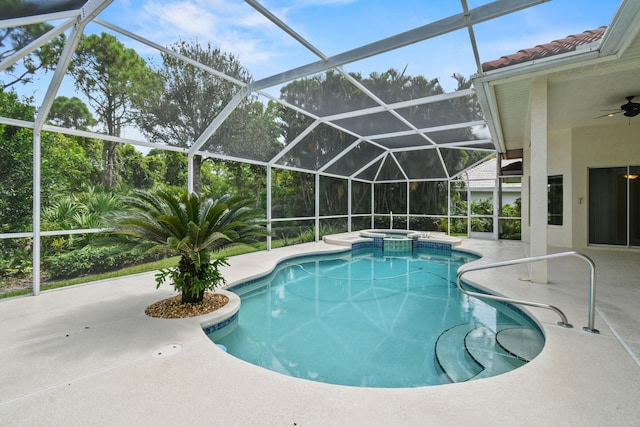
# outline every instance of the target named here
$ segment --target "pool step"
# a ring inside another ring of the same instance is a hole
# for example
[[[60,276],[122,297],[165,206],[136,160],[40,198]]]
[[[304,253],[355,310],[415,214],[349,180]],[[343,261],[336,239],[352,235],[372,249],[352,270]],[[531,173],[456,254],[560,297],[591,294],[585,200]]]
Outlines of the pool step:
[[[465,338],[464,343],[465,347],[473,359],[483,366],[483,370],[474,377],[475,379],[493,376],[508,372],[527,363],[527,361],[520,359],[506,351],[499,345],[496,339],[496,333],[485,326],[480,326],[470,331]]]
[[[449,329],[439,336],[435,348],[436,359],[448,379],[452,382],[460,382],[502,374],[523,365],[534,358],[541,350],[544,344],[543,339],[537,331],[511,325],[497,325],[496,330],[480,324],[460,324]]]
[[[541,352],[544,345],[544,339],[538,331],[533,329],[520,327],[508,327],[500,330],[496,335],[497,342],[504,350],[518,358],[527,362],[531,361]]]
[[[466,381],[474,377],[482,371],[483,367],[473,359],[464,346],[465,338],[469,331],[475,328],[477,325],[461,324],[448,329],[441,334],[436,341],[435,350],[436,361],[448,379],[452,382],[461,382]]]

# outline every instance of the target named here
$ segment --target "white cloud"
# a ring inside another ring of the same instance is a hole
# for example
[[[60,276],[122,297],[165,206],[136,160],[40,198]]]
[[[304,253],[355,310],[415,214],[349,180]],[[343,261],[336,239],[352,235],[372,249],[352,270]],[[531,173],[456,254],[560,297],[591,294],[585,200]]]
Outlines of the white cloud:
[[[180,1],[148,1],[142,4],[138,20],[134,23],[144,37],[164,46],[180,40],[196,39],[203,43],[209,43],[237,56],[243,64],[249,68],[264,66],[275,58],[282,55],[282,46],[292,45],[291,39],[251,7],[237,1],[219,0],[182,0]]]
[[[212,29],[217,27],[218,21],[216,16],[203,10],[195,4],[188,2],[180,2],[176,3],[172,3],[152,12],[148,10],[147,4],[144,9],[147,14],[154,16],[160,21],[158,23],[165,25],[176,30],[181,34],[191,34],[200,35],[209,33]]]
[[[359,0],[296,0],[292,2],[292,7],[301,8],[313,6],[323,6],[342,5],[355,3]]]

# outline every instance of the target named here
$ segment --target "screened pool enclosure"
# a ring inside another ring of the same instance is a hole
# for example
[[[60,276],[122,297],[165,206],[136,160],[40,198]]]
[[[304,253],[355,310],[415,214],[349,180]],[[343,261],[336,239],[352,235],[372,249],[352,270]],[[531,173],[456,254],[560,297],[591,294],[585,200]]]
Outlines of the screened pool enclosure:
[[[494,59],[498,53],[488,48],[483,56],[482,43],[507,15],[546,2],[538,0],[459,1],[436,6],[429,2],[386,5],[395,12],[359,5],[318,5],[305,13],[317,13],[317,23],[297,26],[296,10],[280,2],[181,3],[145,3],[133,12],[133,5],[115,0],[60,0],[56,1],[22,1],[0,12],[0,27],[14,48],[5,48],[0,65],[4,85],[28,69],[27,61],[42,60],[48,46],[54,59],[17,85],[6,89],[29,95],[35,108],[32,121],[7,108],[0,110],[0,124],[7,128],[28,130],[32,136],[32,220],[30,228],[2,230],[1,239],[32,238],[33,272],[40,271],[41,241],[44,237],[98,233],[102,228],[47,229],[42,223],[41,211],[47,207],[43,195],[51,190],[41,181],[46,168],[57,168],[42,157],[53,133],[103,142],[103,154],[115,145],[129,145],[141,152],[156,150],[187,154],[185,189],[198,192],[202,165],[206,159],[248,165],[265,177],[260,196],[269,230],[288,227],[311,228],[317,241],[326,227],[334,232],[374,228],[399,228],[450,231],[455,224],[472,233],[472,217],[487,219],[484,231],[498,238],[500,183],[510,178],[499,177],[500,162],[483,190],[490,203],[488,210],[473,213],[469,169],[496,155],[497,148],[473,85],[473,78],[482,74],[481,62]],[[109,115],[97,84],[87,88],[91,74],[81,74],[84,37],[107,34],[142,57],[156,77],[133,86],[136,74],[127,77],[131,107],[126,116]],[[63,95],[81,97],[98,119],[92,126],[75,126],[51,118],[55,99]],[[171,73],[178,70],[198,83],[215,81],[220,92],[196,92],[184,95],[191,110],[185,110],[177,97],[171,98]],[[286,172],[289,179],[304,183],[309,192],[293,195],[281,190],[289,182],[281,177]],[[230,61],[221,65],[206,55],[207,49],[192,49],[196,42]],[[288,197],[300,197],[296,210],[280,209]],[[249,22],[259,33],[251,39],[242,25]],[[20,32],[42,22],[47,25],[37,33]],[[34,294],[40,290],[39,274],[33,274]],[[181,12],[186,20],[171,19]],[[11,35],[29,33],[22,39]]]

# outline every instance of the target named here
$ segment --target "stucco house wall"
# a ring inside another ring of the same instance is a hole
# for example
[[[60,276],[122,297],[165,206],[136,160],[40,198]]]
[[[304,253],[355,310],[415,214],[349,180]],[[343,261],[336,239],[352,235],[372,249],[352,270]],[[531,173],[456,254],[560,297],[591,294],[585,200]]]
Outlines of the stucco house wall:
[[[556,175],[563,175],[563,226],[547,226],[547,239],[550,246],[578,249],[588,247],[588,169],[596,167],[614,167],[632,165],[640,165],[640,117],[628,119],[618,116],[612,119],[604,118],[600,120],[611,120],[611,124],[586,127],[549,132],[548,143],[547,172],[549,176]],[[522,241],[529,241],[530,235],[528,216],[528,175],[529,149],[524,150],[523,204]]]

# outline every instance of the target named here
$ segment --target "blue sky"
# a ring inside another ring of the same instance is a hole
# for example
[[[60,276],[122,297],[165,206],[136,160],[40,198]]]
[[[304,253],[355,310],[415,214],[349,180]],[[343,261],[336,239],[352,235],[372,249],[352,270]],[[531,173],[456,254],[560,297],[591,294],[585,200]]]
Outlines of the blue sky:
[[[194,39],[211,43],[236,54],[257,80],[319,59],[299,45],[245,3],[238,0],[122,1],[117,0],[101,15],[104,19],[137,32],[164,46],[178,39]],[[458,0],[261,0],[261,3],[328,57],[460,12],[462,8]],[[488,61],[509,53],[608,24],[619,4],[618,0],[555,0],[479,25],[476,34],[482,61]],[[462,30],[446,36],[370,60],[346,66],[347,71],[384,71],[390,67],[402,69],[406,66],[410,75],[423,74],[427,77],[446,79],[455,71],[468,76],[476,72],[466,31]],[[485,4],[487,0],[469,0],[470,9]]]
[[[318,60],[316,56],[300,45],[244,2],[236,0],[115,0],[99,17],[164,46],[176,41],[196,39],[204,44],[208,42],[236,55],[256,80]],[[259,0],[262,4],[328,57],[461,12],[460,1],[454,0]],[[525,48],[609,24],[619,4],[619,0],[554,0],[475,26],[481,61],[489,61]],[[467,30],[462,30],[415,45],[348,65],[344,69],[366,75],[372,71],[383,72],[390,68],[401,70],[406,67],[408,74],[439,79],[447,91],[453,90],[454,82],[450,77],[455,72],[468,76],[476,72]],[[126,45],[137,49],[144,58],[158,57],[151,48],[119,36]],[[20,92],[40,98],[46,89],[44,80],[30,87],[17,88]],[[60,94],[72,96],[73,86],[65,80]],[[468,0],[470,9],[490,2],[487,0]],[[87,32],[106,31],[101,25],[89,24]],[[278,87],[270,91],[277,96]]]

